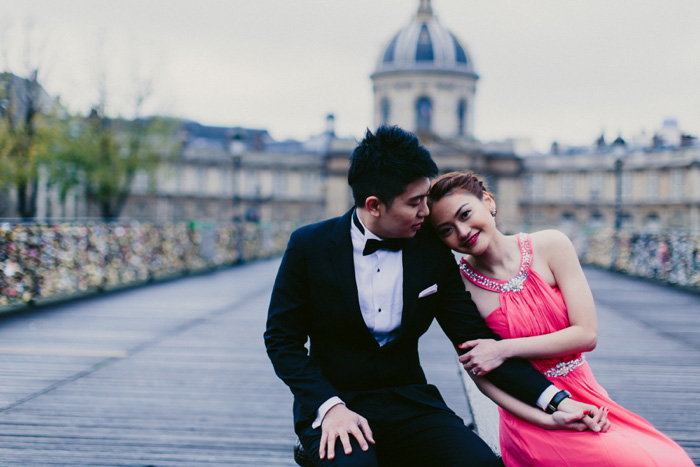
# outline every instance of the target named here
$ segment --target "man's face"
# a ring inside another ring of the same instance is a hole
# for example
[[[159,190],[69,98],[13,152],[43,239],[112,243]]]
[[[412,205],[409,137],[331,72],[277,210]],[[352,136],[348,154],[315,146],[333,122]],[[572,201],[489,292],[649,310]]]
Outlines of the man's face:
[[[427,205],[427,194],[430,187],[430,182],[428,178],[424,177],[416,180],[408,185],[404,191],[393,200],[390,209],[387,210],[385,205],[382,202],[379,207],[380,215],[374,227],[376,230],[375,234],[382,238],[410,238],[414,237],[429,213],[429,209]]]

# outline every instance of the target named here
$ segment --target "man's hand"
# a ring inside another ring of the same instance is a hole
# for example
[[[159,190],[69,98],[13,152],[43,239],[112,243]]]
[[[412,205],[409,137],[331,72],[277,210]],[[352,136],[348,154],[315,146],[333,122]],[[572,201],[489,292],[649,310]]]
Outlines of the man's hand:
[[[574,400],[569,397],[561,401],[555,413],[562,412],[558,417],[559,421],[568,420],[569,427],[565,429],[571,429],[579,431],[589,430],[602,433],[608,430],[611,424],[607,417],[608,409],[604,407],[600,408]],[[568,417],[563,414],[568,414]]]
[[[508,356],[506,352],[504,341],[497,341],[493,339],[475,339],[477,340],[468,341],[459,345],[459,349],[471,349],[470,351],[460,356],[459,360],[463,365],[466,371],[475,376],[482,376],[488,373],[502,364]]]
[[[350,455],[352,451],[349,434],[354,436],[362,450],[366,452],[369,448],[368,443],[375,444],[371,430],[366,419],[358,414],[350,410],[343,404],[337,404],[330,409],[326,413],[321,426],[322,433],[319,450],[319,456],[322,460],[327,455],[327,459],[334,459],[336,440],[340,438],[345,454]]]

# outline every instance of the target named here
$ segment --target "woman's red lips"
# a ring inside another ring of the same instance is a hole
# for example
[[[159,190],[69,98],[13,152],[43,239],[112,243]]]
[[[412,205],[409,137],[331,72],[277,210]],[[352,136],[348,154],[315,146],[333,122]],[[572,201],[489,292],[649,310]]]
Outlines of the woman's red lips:
[[[478,233],[472,236],[467,239],[466,246],[469,247],[473,246],[476,242],[478,239],[479,235]]]

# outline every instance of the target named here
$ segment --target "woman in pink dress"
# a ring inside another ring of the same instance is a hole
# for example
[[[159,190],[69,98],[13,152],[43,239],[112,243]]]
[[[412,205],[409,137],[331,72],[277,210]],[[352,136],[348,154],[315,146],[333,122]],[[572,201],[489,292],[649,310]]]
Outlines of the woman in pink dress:
[[[693,462],[682,448],[643,419],[615,403],[596,381],[582,353],[593,350],[597,339],[597,324],[593,298],[572,244],[564,234],[553,229],[528,234],[504,235],[495,227],[496,205],[493,197],[473,173],[447,173],[434,181],[428,196],[431,206],[430,221],[439,237],[452,249],[464,255],[459,262],[466,287],[490,327],[504,339],[471,341],[461,346],[471,350],[460,358],[480,389],[499,405],[499,437],[503,461],[506,467],[547,466],[693,467]],[[526,358],[556,386],[569,392],[573,399],[601,407],[611,426],[603,432],[559,430],[552,417],[511,397],[488,382],[483,376],[510,357]]]

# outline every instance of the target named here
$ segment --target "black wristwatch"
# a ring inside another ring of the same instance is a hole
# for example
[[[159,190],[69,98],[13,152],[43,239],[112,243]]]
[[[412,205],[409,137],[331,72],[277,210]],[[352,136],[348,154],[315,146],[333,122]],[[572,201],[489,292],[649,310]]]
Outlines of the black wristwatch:
[[[558,410],[557,409],[562,400],[571,396],[569,392],[565,390],[561,390],[555,394],[547,406],[545,410],[546,413],[551,414]]]

